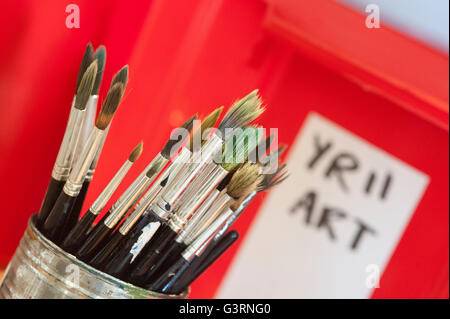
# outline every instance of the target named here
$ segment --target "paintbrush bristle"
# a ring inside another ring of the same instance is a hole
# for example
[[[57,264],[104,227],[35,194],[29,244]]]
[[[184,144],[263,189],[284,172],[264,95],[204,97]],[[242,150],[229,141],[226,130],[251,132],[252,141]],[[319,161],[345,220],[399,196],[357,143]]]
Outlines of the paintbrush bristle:
[[[120,103],[123,93],[124,87],[122,83],[117,83],[111,87],[103,104],[99,114],[97,118],[95,126],[101,130],[105,130],[108,126],[112,119]]]
[[[158,160],[157,162],[153,164],[149,170],[147,171],[146,175],[148,178],[152,178],[153,176],[159,172],[159,169],[163,162],[163,160]]]
[[[223,105],[212,112],[202,121],[201,125],[190,137],[189,147],[191,151],[192,152],[196,151],[200,148],[203,141],[204,133],[215,125],[223,109]],[[194,150],[194,141],[201,141],[200,145],[196,145],[196,147]]]
[[[115,74],[111,83],[111,88],[114,84],[118,83],[122,83],[124,87],[124,89],[127,85],[128,81],[128,74],[129,69],[128,65],[125,65]]]
[[[221,161],[220,165],[226,170],[229,171],[233,170],[238,164],[245,162],[248,157],[249,153],[252,152],[258,143],[262,134],[262,127],[255,127],[251,126],[244,129],[235,130],[235,134],[231,137],[225,142],[222,153]]]
[[[102,79],[106,60],[106,49],[102,44],[95,52],[95,58],[97,59],[98,67],[97,74],[95,79],[94,86],[92,91],[92,95],[98,95],[98,94]]]
[[[87,102],[92,92],[97,72],[97,60],[94,60],[91,64],[87,69],[82,78],[76,94],[75,102],[74,107],[81,110],[84,110]]]
[[[287,172],[286,164],[282,164],[284,165],[280,165],[274,173],[270,174],[260,175],[262,176],[262,180],[261,181],[258,185],[258,192],[264,191],[269,189],[279,184],[285,180],[289,176]]]
[[[133,150],[130,154],[128,160],[131,162],[135,162],[141,155],[143,151],[143,141],[141,141]]]
[[[171,135],[169,139],[164,146],[160,153],[164,158],[169,159],[171,158],[174,153],[179,149],[173,150],[172,149],[175,145],[179,146],[185,141],[193,127],[193,122],[197,117],[197,115],[194,115],[185,122],[181,127],[176,129]]]
[[[222,140],[227,140],[232,134],[232,129],[242,127],[244,127],[253,121],[264,112],[264,108],[262,104],[261,100],[257,94],[259,92],[255,90],[243,98],[237,101],[233,104],[229,110],[225,115],[218,128],[222,135]]]
[[[79,68],[76,85],[76,92],[77,92],[80,85],[81,80],[87,69],[95,59],[93,48],[91,43],[88,43],[87,47],[86,48]]]
[[[253,163],[247,162],[242,167],[237,170],[231,179],[227,187],[227,192],[232,198],[237,199],[247,195],[253,192],[257,187],[261,183],[262,177],[259,173],[259,165]]]

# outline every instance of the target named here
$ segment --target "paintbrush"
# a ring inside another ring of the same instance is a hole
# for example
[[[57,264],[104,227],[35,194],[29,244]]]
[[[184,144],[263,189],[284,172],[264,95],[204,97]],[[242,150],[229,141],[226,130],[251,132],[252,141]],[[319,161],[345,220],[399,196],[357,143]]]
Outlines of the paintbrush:
[[[230,138],[225,144],[222,156],[219,160],[220,164],[214,161],[206,166],[206,168],[188,188],[179,200],[183,200],[183,197],[188,199],[170,218],[164,225],[155,232],[154,237],[138,255],[130,275],[130,282],[137,284],[148,281],[155,273],[158,268],[164,261],[167,254],[160,254],[168,249],[172,244],[177,235],[182,229],[195,210],[224,177],[239,164],[245,161],[248,155],[256,146],[260,140],[261,132],[260,128],[249,127],[239,133],[236,139]]]
[[[158,160],[146,171],[144,176],[139,181],[139,183],[133,185],[133,190],[130,195],[126,200],[122,202],[112,210],[109,216],[103,220],[100,221],[88,235],[85,241],[77,251],[76,256],[80,259],[88,263],[104,245],[106,241],[112,233],[115,227],[130,208],[142,194],[149,185],[150,185],[157,175],[163,163],[163,160]]]
[[[87,102],[85,119],[83,125],[80,135],[79,143],[78,143],[74,158],[74,164],[78,159],[79,155],[80,155],[89,135],[90,131],[94,127],[98,101],[100,87],[103,75],[106,59],[106,49],[104,46],[100,46],[95,52],[95,57],[97,61],[98,69],[92,92]],[[78,221],[78,217],[86,196],[88,187],[86,184],[86,180],[88,180],[89,174],[88,173],[80,193],[72,210],[73,217],[73,221],[68,223],[74,225]]]
[[[234,103],[230,109],[226,114],[217,129],[205,143],[199,152],[193,154],[190,165],[184,165],[173,179],[170,180],[166,186],[161,192],[162,193],[155,205],[152,205],[154,211],[160,216],[168,215],[172,209],[173,204],[207,162],[208,164],[212,159],[218,153],[222,147],[223,143],[233,136],[236,129],[244,127],[258,117],[264,111],[264,107],[262,107],[260,99],[257,94],[257,89],[240,100]]]
[[[61,244],[61,248],[68,252],[72,253],[78,249],[80,245],[84,242],[88,234],[88,232],[91,228],[95,219],[100,213],[107,203],[125,176],[134,163],[140,156],[143,150],[143,142],[141,142],[133,149],[128,158],[108,184],[103,190],[88,210],[72,229]]]
[[[170,137],[163,148],[147,166],[146,168],[127,189],[114,204],[108,212],[95,227],[77,253],[78,257],[87,262],[91,262],[102,247],[102,245],[113,231],[115,227],[127,213],[136,203],[156,177],[170,158],[174,151],[176,151],[188,136],[193,124],[196,114],[184,123],[182,127],[178,128]]]
[[[68,230],[70,231],[76,224],[78,222],[80,213],[88,190],[90,183],[92,179],[105,142],[107,136],[109,132],[111,125],[108,125],[103,136],[101,141],[97,152],[94,157],[84,180],[80,193],[72,210],[68,222]],[[111,87],[117,83],[121,83],[123,86],[123,90],[125,91],[128,79],[128,65],[124,65],[115,75],[111,83]],[[100,47],[95,54],[99,56],[104,58],[106,57],[100,53],[104,52],[102,51]],[[106,54],[106,50],[104,53]]]
[[[71,169],[81,130],[84,121],[86,104],[92,91],[94,85],[97,66],[94,60],[92,45],[89,43],[85,51],[79,70],[76,86],[76,93],[73,100],[68,121],[64,135],[52,172],[50,181],[41,207],[36,219],[37,227],[41,228],[61,192],[68,177]]]
[[[203,252],[200,257],[194,259],[185,271],[174,284],[172,289],[170,289],[170,293],[176,293],[184,291],[191,284],[207,269],[221,256],[223,255],[225,251],[235,243],[239,237],[239,232],[232,230],[222,237],[220,239],[218,242],[212,242],[207,246],[208,251]]]
[[[174,161],[164,170],[160,176],[139,201],[136,206],[118,230],[112,236],[106,245],[89,261],[91,265],[102,269],[112,253],[124,239],[130,230],[134,227],[136,223],[142,223],[141,218],[148,206],[156,195],[165,185],[171,175],[176,173],[186,161],[188,157],[179,154],[190,154],[190,152],[187,148],[183,146]],[[183,143],[192,129],[196,115],[195,115],[189,119],[179,128],[174,131],[161,152],[164,156],[168,157],[173,153],[175,148]],[[122,262],[120,259],[118,263]]]
[[[70,173],[69,177],[64,186],[63,189],[49,215],[45,221],[43,227],[44,234],[51,240],[57,244],[67,235],[66,228],[67,217],[69,215],[82,186],[82,184],[90,164],[97,151],[103,136],[105,130],[111,121],[116,111],[121,99],[123,92],[123,84],[117,83],[110,89],[101,109],[100,113],[96,121],[95,127],[92,129],[87,142],[79,159]]]

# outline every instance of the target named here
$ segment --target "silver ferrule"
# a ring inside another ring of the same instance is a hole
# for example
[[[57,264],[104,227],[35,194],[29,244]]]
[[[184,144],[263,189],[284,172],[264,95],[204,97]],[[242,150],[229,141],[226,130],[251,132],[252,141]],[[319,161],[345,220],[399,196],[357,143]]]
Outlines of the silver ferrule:
[[[159,152],[155,157],[140,174],[130,185],[122,194],[116,202],[112,205],[111,210],[111,211],[115,210],[117,206],[122,205],[123,202],[127,201],[131,194],[135,193],[136,189],[141,182],[144,177],[145,177],[148,170],[159,160],[164,159],[160,154]],[[163,166],[162,164],[161,167]]]
[[[150,184],[152,180],[145,175],[139,181],[139,182],[134,185],[133,191],[127,199],[123,201],[113,209],[108,217],[105,221],[105,225],[109,228],[113,228],[121,219],[126,212],[131,208],[142,195]]]
[[[233,199],[227,193],[223,192],[217,198],[212,204],[210,208],[199,220],[190,232],[185,236],[184,243],[189,244],[200,234],[219,216],[225,211],[228,210],[233,201]]]
[[[233,212],[230,208],[213,221],[194,241],[183,251],[181,255],[185,260],[190,261],[196,254],[201,256],[201,253],[204,249],[214,237],[217,231],[229,217]]]
[[[85,111],[85,119],[82,126],[79,139],[76,150],[74,156],[74,162],[77,161],[83,149],[83,147],[87,141],[90,131],[94,127],[97,107],[98,99],[98,95],[91,95],[88,100],[86,104]]]
[[[89,181],[91,181],[97,165],[99,159],[108,133],[109,133],[110,127],[110,123],[106,129],[102,139],[100,143],[100,147],[98,149],[97,153],[96,153],[88,171],[86,179]]]
[[[81,154],[80,158],[75,164],[64,186],[64,192],[68,195],[74,197],[78,195],[80,191],[87,172],[100,143],[104,132],[96,127],[94,127],[91,132]]]
[[[222,139],[215,134],[213,134],[205,143],[200,152],[194,153],[190,162],[184,164],[178,173],[166,186],[162,193],[161,197],[169,206],[163,205],[163,207],[170,207],[191,182],[191,181],[203,167],[206,163],[211,161],[212,157],[221,149],[223,143]]]
[[[175,240],[176,242],[181,243],[185,242],[185,238],[198,227],[198,224],[202,217],[209,209],[212,204],[220,193],[219,189],[214,189],[207,197],[193,215],[188,221],[185,226],[178,234]]]
[[[95,215],[98,215],[106,205],[109,200],[125,176],[134,163],[126,159],[125,162],[101,193],[90,207],[90,211]]]
[[[227,220],[220,230],[219,230],[214,238],[214,242],[220,239],[228,230],[234,223],[244,210],[250,203],[256,195],[258,192],[255,191],[250,194],[241,204],[236,211],[233,212],[233,213]]]
[[[217,164],[214,169],[208,176],[207,180],[203,181],[200,187],[189,199],[175,214],[172,214],[172,216],[168,223],[169,227],[174,231],[178,233],[184,226],[187,221],[191,216],[200,203],[207,197],[212,190],[216,188],[218,183],[229,173]]]
[[[179,211],[180,207],[184,207],[198,192],[203,185],[208,182],[213,171],[217,169],[217,165],[213,162],[210,162],[205,165],[204,169],[200,171],[196,177],[181,195],[177,201],[174,204],[171,210],[174,213]]]
[[[74,97],[68,121],[61,146],[58,153],[57,158],[52,171],[52,176],[55,180],[62,181],[66,180],[70,173],[74,159],[74,155],[76,150],[80,135],[81,130],[85,117],[85,110],[80,110],[75,108],[74,105],[76,97]]]

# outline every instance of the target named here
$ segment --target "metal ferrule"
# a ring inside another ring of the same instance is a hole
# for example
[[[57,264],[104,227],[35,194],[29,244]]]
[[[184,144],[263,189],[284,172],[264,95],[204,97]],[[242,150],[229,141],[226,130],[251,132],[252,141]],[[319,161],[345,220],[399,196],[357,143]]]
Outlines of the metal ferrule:
[[[94,127],[91,132],[81,154],[79,159],[76,163],[69,176],[69,177],[64,186],[64,192],[68,195],[74,197],[78,195],[81,189],[84,179],[95,154],[101,141],[104,132],[96,127]]]
[[[208,179],[202,183],[201,187],[192,195],[187,203],[181,207],[179,209],[175,214],[173,214],[168,224],[171,229],[178,233],[182,229],[189,218],[198,206],[208,195],[212,190],[216,188],[217,184],[229,173],[218,165],[214,165],[216,166],[213,171],[209,174]]]
[[[184,228],[180,231],[175,240],[176,242],[180,243],[185,242],[186,236],[196,229],[198,224],[202,217],[208,210],[219,194],[219,190],[215,189],[207,197],[186,224]]]
[[[93,177],[96,167],[102,151],[108,133],[110,128],[110,125],[108,125],[108,126],[105,130],[105,132],[101,141],[97,153],[96,153],[88,171],[86,178],[87,181],[91,181]]]
[[[191,163],[184,164],[178,173],[166,186],[161,197],[166,203],[161,207],[167,207],[170,211],[170,207],[174,202],[190,183],[191,181],[203,167],[206,163],[211,161],[212,157],[221,149],[223,143],[222,139],[215,134],[213,134],[210,139],[206,141],[200,152],[194,153],[192,157]]]
[[[116,202],[112,205],[111,210],[112,211],[116,209],[120,204],[121,206],[123,202],[127,201],[131,194],[135,193],[138,186],[146,175],[147,172],[151,167],[153,165],[159,160],[165,158],[158,153],[155,157],[147,166],[135,180],[130,185],[122,194]],[[162,164],[161,167],[163,166]]]
[[[74,107],[75,97],[74,97],[71,110],[61,146],[58,153],[57,158],[52,171],[52,176],[55,180],[62,181],[66,180],[70,173],[74,158],[74,156],[79,139],[81,130],[85,117],[85,110],[79,110]]]
[[[91,95],[88,100],[86,104],[85,111],[85,119],[81,129],[79,140],[74,156],[74,161],[75,163],[78,159],[88,138],[90,131],[94,127],[97,107],[98,99],[98,95]]]
[[[111,180],[94,202],[91,206],[90,210],[94,215],[98,215],[105,206],[129,170],[133,166],[133,162],[126,160],[126,161]]]
[[[230,208],[229,210],[222,214],[216,219],[185,249],[181,255],[186,261],[191,261],[196,254],[201,256],[201,253],[208,244],[214,237],[217,231],[229,217],[233,212]]]
[[[190,232],[185,236],[184,242],[188,245],[200,234],[219,216],[226,210],[229,208],[233,201],[233,199],[226,193],[221,193],[217,198],[211,206],[209,210],[202,216]]]
[[[208,182],[213,171],[217,169],[217,165],[212,162],[206,164],[203,170],[201,170],[197,176],[186,189],[175,203],[172,208],[172,212],[176,212],[179,211],[180,207],[184,207],[199,190],[204,184]]]
[[[244,210],[250,203],[251,202],[258,192],[254,191],[256,192],[251,193],[241,204],[237,210],[233,212],[233,213],[228,219],[220,230],[219,230],[214,238],[214,241],[216,241],[222,237],[225,233],[233,224],[240,215]]]
[[[123,201],[112,210],[111,209],[111,213],[105,221],[105,225],[109,228],[113,228],[120,220],[130,207],[132,207],[141,196],[146,189],[151,183],[151,179],[144,175],[144,177],[135,185],[134,190],[127,199]]]

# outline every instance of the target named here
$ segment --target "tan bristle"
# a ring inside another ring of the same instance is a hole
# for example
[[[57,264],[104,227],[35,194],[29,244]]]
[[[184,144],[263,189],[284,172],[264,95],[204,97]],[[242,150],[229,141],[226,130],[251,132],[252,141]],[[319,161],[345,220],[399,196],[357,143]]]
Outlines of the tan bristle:
[[[223,105],[212,112],[202,121],[201,125],[190,137],[189,147],[192,153],[193,152],[198,150],[196,149],[194,151],[194,141],[199,141],[203,142],[203,134],[209,129],[213,127],[216,123],[223,109]],[[201,148],[201,145],[196,145],[197,148]]]
[[[141,141],[133,150],[129,156],[128,160],[131,162],[135,162],[141,155],[143,151],[143,141]]]
[[[96,127],[101,130],[105,130],[108,126],[112,119],[120,103],[123,93],[124,87],[122,83],[117,83],[111,87],[103,104],[97,119],[96,123]]]
[[[227,193],[233,198],[237,199],[247,195],[254,191],[260,183],[263,177],[259,173],[259,165],[253,163],[247,162],[240,168],[236,171],[227,186]]]
[[[91,64],[87,69],[82,78],[76,94],[75,102],[74,107],[81,110],[84,110],[87,102],[92,92],[94,85],[97,72],[97,60],[94,60]]]
[[[115,74],[111,83],[111,88],[114,84],[118,83],[122,83],[124,85],[124,89],[126,87],[128,80],[128,69],[129,69],[128,65],[126,65],[123,67]]]

